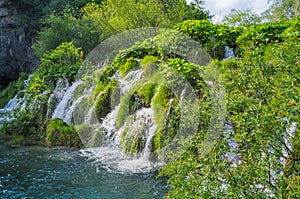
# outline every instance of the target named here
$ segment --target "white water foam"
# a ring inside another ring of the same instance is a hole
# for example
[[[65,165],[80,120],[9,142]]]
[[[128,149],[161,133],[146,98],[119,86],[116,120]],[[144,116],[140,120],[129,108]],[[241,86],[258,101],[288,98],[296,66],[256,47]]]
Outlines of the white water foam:
[[[87,149],[81,149],[80,154],[88,159],[93,161],[96,165],[99,165],[105,168],[109,171],[111,172],[130,173],[146,173],[155,170],[160,167],[163,166],[163,163],[153,163],[150,161],[143,158],[133,158],[122,152],[121,152],[119,148],[115,146],[105,146],[107,147],[102,147]]]

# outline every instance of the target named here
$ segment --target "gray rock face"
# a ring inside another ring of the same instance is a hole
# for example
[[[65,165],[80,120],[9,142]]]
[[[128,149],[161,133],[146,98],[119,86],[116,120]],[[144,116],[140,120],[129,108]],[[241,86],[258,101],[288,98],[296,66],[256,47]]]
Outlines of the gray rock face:
[[[9,82],[16,80],[21,72],[31,72],[35,70],[39,65],[38,58],[34,56],[33,52],[31,48],[33,34],[31,29],[26,23],[22,22],[22,16],[17,12],[16,1],[10,0],[0,0],[0,90],[6,86],[7,86]]]

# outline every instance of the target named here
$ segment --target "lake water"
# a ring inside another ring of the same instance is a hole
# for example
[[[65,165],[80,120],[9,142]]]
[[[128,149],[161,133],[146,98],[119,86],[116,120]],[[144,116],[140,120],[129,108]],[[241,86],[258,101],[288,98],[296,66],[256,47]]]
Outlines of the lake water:
[[[0,198],[8,199],[15,198],[69,198],[88,198],[111,199],[140,199],[163,198],[167,192],[166,179],[156,179],[157,172],[135,173],[122,173],[113,171],[109,171],[100,165],[95,163],[82,155],[80,150],[59,147],[49,148],[36,146],[15,148],[8,148],[0,142]]]

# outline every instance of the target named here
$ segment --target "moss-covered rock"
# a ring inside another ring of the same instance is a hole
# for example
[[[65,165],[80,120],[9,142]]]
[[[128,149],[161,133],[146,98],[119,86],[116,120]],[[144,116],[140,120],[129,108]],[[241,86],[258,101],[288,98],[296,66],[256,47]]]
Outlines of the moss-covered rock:
[[[46,128],[46,144],[52,146],[66,146],[77,147],[81,147],[83,146],[79,136],[78,135],[74,127],[73,126],[69,126],[60,119],[54,119],[49,121]]]
[[[145,107],[150,107],[151,103],[151,101],[155,93],[157,84],[152,82],[150,82],[148,83],[143,85],[138,91],[138,95],[141,100],[142,100]]]
[[[121,136],[121,145],[122,149],[124,152],[133,156],[137,156],[140,152],[142,152],[145,147],[146,141],[147,140],[146,136],[146,132],[147,128],[146,127],[146,123],[142,123],[145,125],[134,125],[134,120],[136,120],[132,117],[133,118],[128,119],[126,123],[126,127]]]
[[[137,66],[138,63],[136,59],[132,57],[131,57],[127,59],[125,64],[121,65],[119,69],[120,71],[121,76],[124,77],[125,77],[128,72]]]
[[[158,64],[157,66],[159,59],[157,57],[153,56],[145,56],[141,61],[141,66],[143,70],[145,76],[148,77],[152,75],[156,70],[157,72],[158,66]]]
[[[103,145],[105,143],[106,139],[105,131],[102,128],[98,129],[93,129],[95,128],[89,125],[83,125],[85,124],[77,126],[76,125],[76,130],[81,139],[81,140],[85,146],[86,147],[99,147]]]
[[[162,124],[159,129],[158,128],[156,132],[153,139],[153,146],[152,150],[154,151],[158,151],[164,147],[171,142],[178,132],[179,128],[181,114],[180,109],[178,106],[178,104],[177,100],[170,100],[168,105],[168,109],[166,113],[164,115],[164,120],[160,123]]]
[[[99,95],[97,101],[96,100],[95,110],[96,116],[99,121],[103,120],[106,116],[107,114],[111,112],[112,108],[112,96],[115,90],[117,85],[117,81],[112,81],[114,82],[109,83]]]
[[[116,123],[119,128],[123,125],[128,117],[133,114],[138,110],[143,107],[143,102],[140,98],[137,91],[133,90],[131,90],[131,91],[127,93],[121,98],[120,107],[117,117]]]

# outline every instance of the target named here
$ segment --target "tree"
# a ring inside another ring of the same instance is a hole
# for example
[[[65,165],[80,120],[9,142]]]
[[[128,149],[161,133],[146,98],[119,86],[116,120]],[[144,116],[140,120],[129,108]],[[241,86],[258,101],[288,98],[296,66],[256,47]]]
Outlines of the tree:
[[[209,12],[204,10],[203,5],[205,2],[202,0],[194,0],[188,5],[187,6],[187,10],[188,10],[186,15],[186,19],[195,20],[199,20],[211,18],[212,16],[209,15]]]
[[[54,49],[58,46],[63,42],[69,42],[73,41],[76,46],[80,46],[83,50],[84,54],[90,52],[99,42],[99,36],[101,33],[97,31],[96,27],[92,23],[90,18],[85,18],[77,17],[78,13],[74,14],[74,10],[68,6],[64,11],[58,14],[54,13],[50,14],[44,21],[44,27],[38,34],[36,43],[33,46],[34,51],[37,56],[42,57],[46,52]]]
[[[231,9],[230,13],[225,16],[224,17],[223,22],[229,25],[234,26],[249,26],[261,23],[262,21],[258,14],[257,14],[250,9],[246,9],[242,10]]]
[[[268,0],[268,2],[270,5],[269,7],[262,15],[266,20],[271,21],[284,19],[288,19],[297,18],[300,14],[300,1],[298,0]]]
[[[207,18],[208,14],[195,5],[191,6],[187,5],[186,1],[182,0],[150,0],[152,1],[144,0],[139,1],[129,0],[105,0],[101,5],[93,3],[89,4],[84,8],[87,16],[93,16],[94,23],[108,35],[130,29],[145,27],[171,27],[177,23],[187,19],[187,17],[200,18]]]
[[[44,21],[44,28],[39,32],[36,43],[34,46],[35,53],[41,57],[45,52],[53,49],[63,42],[68,42],[73,41],[76,46],[82,47],[84,53],[88,53],[99,43],[112,35],[126,30],[145,27],[152,27],[171,28],[177,23],[190,18],[195,19],[207,19],[209,15],[205,12],[201,6],[202,1],[198,1],[194,4],[188,5],[185,0],[142,0],[138,1],[134,0],[105,0],[99,4],[94,1],[85,5],[85,6],[78,10],[82,5],[76,1],[71,4],[73,6],[64,6],[66,4],[55,1],[52,2],[51,6],[57,10],[59,6],[63,6],[63,11],[50,14]],[[85,2],[88,0],[81,0]]]

